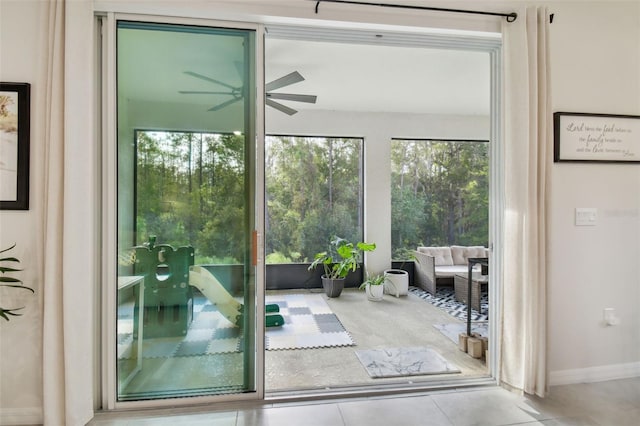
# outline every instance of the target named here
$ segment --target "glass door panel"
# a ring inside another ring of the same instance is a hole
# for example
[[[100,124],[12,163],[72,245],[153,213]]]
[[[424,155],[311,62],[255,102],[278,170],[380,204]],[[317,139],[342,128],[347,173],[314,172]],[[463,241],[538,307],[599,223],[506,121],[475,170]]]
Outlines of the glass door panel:
[[[121,401],[247,392],[256,391],[255,269],[251,258],[255,211],[253,192],[255,113],[255,31],[124,21],[117,22],[117,112],[118,214],[117,399]]]

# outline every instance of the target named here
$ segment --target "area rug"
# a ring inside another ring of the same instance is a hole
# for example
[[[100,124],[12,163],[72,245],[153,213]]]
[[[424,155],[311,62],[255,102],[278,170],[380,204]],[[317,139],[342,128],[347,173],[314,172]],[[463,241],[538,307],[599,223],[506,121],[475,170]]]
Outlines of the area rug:
[[[467,332],[467,323],[448,323],[446,324],[433,324],[433,327],[440,331],[444,335],[457,345],[459,341],[459,334]],[[473,322],[471,328],[471,332],[476,333],[483,337],[489,337],[488,326],[488,322]]]
[[[353,346],[355,343],[338,318],[331,310],[321,294],[285,294],[266,296],[266,304],[276,303],[280,306],[280,314],[285,318],[285,324],[281,327],[266,328],[266,350],[302,349]],[[210,355],[225,353],[241,352],[243,346],[241,329],[231,324],[205,297],[197,296],[194,300],[194,318],[185,336],[147,339],[143,341],[143,358],[161,358]],[[133,340],[133,303],[119,305],[118,313],[118,358],[123,359],[131,358]]]
[[[445,311],[450,315],[463,321],[467,321],[467,307],[466,303],[456,301],[453,287],[442,287],[438,288],[435,296],[417,287],[409,286],[409,292],[417,296],[431,304]],[[488,314],[489,308],[487,292],[481,292],[481,312],[471,309],[471,317],[472,321],[484,321],[488,320]]]
[[[358,358],[371,378],[396,377],[422,375],[432,375],[441,374],[460,373],[458,367],[449,362],[433,349],[426,347],[414,347],[410,348],[394,348],[363,350],[359,350],[355,351]]]

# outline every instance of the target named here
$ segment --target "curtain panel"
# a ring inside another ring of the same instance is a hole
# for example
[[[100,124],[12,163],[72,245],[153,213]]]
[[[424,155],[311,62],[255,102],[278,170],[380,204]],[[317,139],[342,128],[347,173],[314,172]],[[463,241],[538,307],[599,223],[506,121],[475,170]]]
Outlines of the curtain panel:
[[[546,343],[547,217],[550,167],[552,150],[552,128],[548,42],[549,14],[545,7],[529,7],[518,11],[518,19],[513,23],[503,22],[503,56],[504,76],[503,99],[504,173],[505,177],[502,305],[499,311],[498,325],[502,335],[500,346],[499,377],[501,384],[532,394],[544,396],[546,389]]]
[[[61,319],[63,314],[62,295],[61,289],[62,281],[62,265],[63,205],[60,201],[64,199],[64,125],[64,0],[56,1],[51,0],[48,5],[48,36],[45,96],[45,164],[44,177],[45,181],[44,202],[44,261],[43,286],[44,294],[43,319],[43,404],[44,424],[53,424],[64,421],[64,332]]]
[[[96,256],[99,246],[96,234],[96,205],[91,194],[96,194],[94,126],[92,98],[94,69],[91,61],[83,60],[83,53],[93,48],[93,19],[92,2],[87,0],[78,1],[50,0],[48,4],[47,39],[45,92],[45,154],[43,220],[44,244],[43,253],[43,413],[45,425],[84,425],[93,417],[95,356],[94,351],[95,322],[94,291],[97,267]]]

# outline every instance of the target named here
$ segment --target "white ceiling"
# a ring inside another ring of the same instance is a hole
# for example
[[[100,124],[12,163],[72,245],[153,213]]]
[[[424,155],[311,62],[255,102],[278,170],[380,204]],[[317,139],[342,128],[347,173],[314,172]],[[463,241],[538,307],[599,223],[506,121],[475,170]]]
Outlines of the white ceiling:
[[[486,52],[358,44],[267,38],[266,43],[265,64],[266,82],[270,81],[294,71],[300,72],[307,80],[275,91],[275,92],[309,94],[319,96],[316,105],[282,101],[286,105],[299,110],[308,109],[415,113],[488,115],[490,107],[490,57]]]

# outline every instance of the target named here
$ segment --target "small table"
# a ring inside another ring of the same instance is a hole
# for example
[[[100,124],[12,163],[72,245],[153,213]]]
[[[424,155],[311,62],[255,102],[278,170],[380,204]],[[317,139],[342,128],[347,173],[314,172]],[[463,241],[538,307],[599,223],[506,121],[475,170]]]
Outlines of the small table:
[[[488,269],[488,258],[468,258],[467,288],[467,336],[471,336],[471,307],[469,303],[472,293],[473,269],[476,264],[478,264],[487,269]]]
[[[139,310],[138,321],[138,329],[137,342],[133,342],[132,352],[135,356],[136,362],[136,367],[127,374],[119,383],[119,394],[126,387],[137,373],[142,370],[142,360],[143,356],[142,352],[143,346],[143,324],[144,320],[143,316],[144,308],[144,276],[118,276],[118,292],[135,286],[139,286],[138,295]]]
[[[468,273],[459,273],[454,276],[454,283],[455,299],[460,302],[465,303],[480,313],[481,307],[480,300],[481,290],[487,287],[488,283],[488,275],[483,275],[479,272],[473,272],[471,280],[471,300],[470,305],[467,299],[468,285]]]

